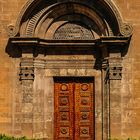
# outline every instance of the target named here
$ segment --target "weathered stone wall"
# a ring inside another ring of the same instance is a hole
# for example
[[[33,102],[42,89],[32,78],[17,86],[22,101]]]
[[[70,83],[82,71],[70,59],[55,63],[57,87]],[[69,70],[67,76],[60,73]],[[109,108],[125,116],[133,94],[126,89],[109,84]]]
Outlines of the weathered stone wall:
[[[128,51],[127,55],[123,58],[123,63],[122,80],[120,81],[113,81],[110,83],[115,82],[116,87],[111,87],[111,115],[111,136],[114,137],[139,137],[140,135],[140,125],[139,121],[140,115],[139,110],[140,112],[140,107],[139,103],[140,97],[140,92],[139,88],[140,82],[140,65],[139,67],[140,59],[139,39],[140,25],[140,13],[139,15],[140,9],[140,1],[138,0],[130,1],[132,0],[114,0],[114,2],[117,6],[124,20],[125,21],[130,23],[133,27],[133,34]]]
[[[44,107],[44,103],[47,107],[51,102],[51,101],[42,102],[36,97],[40,96],[43,98],[50,98],[47,92],[48,89],[45,89],[41,86],[45,87],[44,82],[42,84],[42,74],[51,72],[48,70],[39,73],[35,80],[34,87],[34,96],[33,105],[34,105],[33,109],[34,111],[32,115],[33,120],[28,124],[22,124],[23,119],[21,115],[22,98],[21,93],[22,89],[21,84],[19,81],[19,69],[20,59],[14,58],[9,57],[5,50],[7,45],[8,37],[8,26],[12,24],[14,25],[21,9],[27,0],[0,0],[0,75],[1,73],[0,80],[0,133],[13,134],[18,136],[24,135],[38,137],[42,137],[43,136],[52,138],[45,133],[48,132],[49,134],[53,133],[50,128],[48,131],[47,125],[53,125],[49,123],[53,120],[48,120],[48,116],[45,120],[45,118],[48,114],[53,115]],[[128,137],[130,136],[135,137],[140,136],[140,124],[139,120],[140,116],[140,103],[139,105],[140,97],[140,91],[139,87],[140,83],[140,50],[139,46],[140,26],[140,0],[114,0],[115,5],[117,6],[124,20],[132,25],[134,30],[129,49],[127,55],[123,59],[123,66],[122,81],[111,81],[111,94],[110,98],[111,102],[110,107],[111,105],[111,137]],[[98,108],[95,117],[97,117],[97,121],[101,123],[101,115],[100,108]],[[59,72],[66,73],[71,73],[75,74],[75,70],[66,70],[64,69]],[[52,78],[46,78],[46,83],[48,80],[48,83],[52,82]],[[37,109],[38,106],[42,106],[43,112]],[[101,91],[98,88],[96,93]],[[97,84],[101,84],[99,79]],[[45,123],[41,124],[43,119]],[[27,131],[31,129],[33,131]],[[25,131],[21,131],[24,129]],[[38,73],[38,71],[35,72]],[[100,100],[97,101],[100,102]],[[52,110],[52,108],[49,109]]]
[[[54,108],[54,86],[53,77],[49,76],[47,76],[47,74],[45,71],[45,69],[36,69],[35,72],[36,76],[34,84],[34,92],[33,109],[33,123],[32,121],[33,127],[32,126],[33,132],[33,137],[36,138],[47,138],[48,140],[52,140],[53,138],[53,124],[54,118],[53,120]]]
[[[18,124],[16,124],[13,123],[15,119],[16,121],[19,122],[13,114],[13,112],[17,112],[16,116],[17,115],[20,115],[21,109],[19,105],[19,103],[21,100],[21,92],[18,90],[20,86],[19,79],[19,66],[20,60],[18,59],[11,59],[8,55],[5,50],[8,42],[8,33],[7,35],[8,26],[12,24],[14,25],[23,5],[24,5],[26,1],[24,0],[1,0],[0,3],[0,71],[1,75],[0,80],[0,133],[11,134],[13,134],[13,129],[15,125],[16,128],[15,133],[20,134],[19,131],[21,131],[21,126],[17,123]],[[13,109],[17,108],[16,109],[16,110]]]

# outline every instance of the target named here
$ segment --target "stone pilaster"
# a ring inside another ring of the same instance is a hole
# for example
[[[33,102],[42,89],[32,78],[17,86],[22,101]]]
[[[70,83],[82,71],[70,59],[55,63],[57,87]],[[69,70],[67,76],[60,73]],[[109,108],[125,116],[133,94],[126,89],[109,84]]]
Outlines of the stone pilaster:
[[[33,89],[34,73],[34,60],[31,58],[23,58],[21,59],[20,68],[20,75],[19,73],[21,83],[21,87],[22,91],[21,90],[22,98],[22,105],[21,110],[22,110],[21,114],[22,120],[21,122],[22,134],[28,136],[32,136],[33,114]]]
[[[121,135],[121,120],[122,122],[121,118],[122,118],[121,116],[122,110],[121,106],[122,102],[121,85],[122,73],[122,60],[121,56],[116,56],[118,57],[110,57],[109,60],[109,72],[110,88],[110,117],[111,115],[110,120],[111,136],[112,137],[117,137]]]
[[[106,140],[109,139],[110,135],[110,99],[109,84],[109,68],[108,59],[104,59],[102,62],[102,119],[103,123],[101,124],[103,124],[102,129],[103,127],[103,134],[102,139]]]

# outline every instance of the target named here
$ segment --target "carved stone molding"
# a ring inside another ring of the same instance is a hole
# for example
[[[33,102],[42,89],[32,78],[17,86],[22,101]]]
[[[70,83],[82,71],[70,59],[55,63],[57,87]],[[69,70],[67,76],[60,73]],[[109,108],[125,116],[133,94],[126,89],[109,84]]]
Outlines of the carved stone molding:
[[[126,23],[122,23],[120,29],[122,35],[125,36],[131,36],[133,31],[133,28],[130,24]]]
[[[102,62],[102,69],[106,70],[108,67],[108,59],[103,59]]]
[[[104,15],[102,18],[104,18],[106,13],[110,13],[110,17],[113,17],[114,19],[112,25],[113,25],[115,21],[116,23],[114,24],[118,26],[118,35],[128,36],[132,35],[132,26],[126,23],[124,23],[120,15],[119,11],[112,0],[106,0],[100,1],[96,0],[93,2],[86,1],[74,0],[67,0],[63,1],[55,1],[51,3],[50,4],[51,9],[52,7],[52,12],[53,10],[52,6],[58,5],[64,3],[78,3],[80,6],[80,2],[82,7],[82,5],[85,5],[86,8],[87,4],[89,7],[94,9],[97,10],[100,15]],[[44,5],[43,1],[41,0],[28,0],[27,2],[20,13],[19,17],[18,18],[14,29],[13,27],[13,30],[9,30],[9,34],[11,37],[16,36],[17,36],[19,32],[23,22],[24,17],[26,19],[28,19],[29,18],[28,27],[27,25],[24,27],[27,27],[26,31],[27,31],[26,35],[28,36],[32,36],[32,34],[35,29],[30,29],[37,27],[36,25],[37,21],[39,24],[39,20],[41,20],[41,17],[46,16],[49,12],[49,11],[47,12],[49,6],[47,4],[45,8],[45,6],[41,9],[39,9],[38,12],[35,12],[36,10],[35,11],[36,7],[38,9],[38,4],[39,4],[43,3],[42,5]],[[31,17],[30,18],[30,12],[32,8],[32,12],[34,12],[34,15]],[[100,9],[102,9],[102,8],[107,12],[101,13]],[[57,12],[57,15],[55,10],[55,13],[53,13],[54,19],[58,14]],[[95,7],[98,3],[98,7],[102,7],[98,9],[99,8]],[[111,26],[109,26],[107,25],[109,31]],[[67,14],[68,11],[63,15]],[[105,22],[104,19],[103,20],[103,22]],[[25,22],[24,24],[26,24]],[[109,24],[108,22],[107,24]],[[49,4],[49,1],[48,2]],[[58,10],[57,11],[58,13]]]
[[[110,58],[109,61],[109,79],[112,80],[121,80],[122,78],[122,58]]]
[[[20,75],[20,80],[34,80],[34,72],[33,68],[29,68],[25,67],[27,68],[21,68]]]
[[[104,0],[104,1],[112,10],[114,14],[117,19],[121,35],[126,36],[131,36],[133,31],[133,29],[132,25],[131,25],[128,23],[124,23],[119,11],[119,10],[113,1],[114,0]]]
[[[94,38],[93,34],[90,30],[85,27],[81,26],[83,25],[78,25],[74,23],[67,23],[65,24],[56,30],[55,34],[54,35],[54,39],[59,40],[93,40]]]
[[[17,19],[15,27],[13,29],[12,34],[8,34],[11,35],[12,35],[12,37],[17,35],[19,31],[22,19],[27,10],[32,4],[34,1],[35,3],[39,0],[28,0],[27,2],[23,7]]]
[[[102,61],[102,68],[104,71],[104,79],[105,81],[110,80],[121,80],[122,78],[122,58],[120,57],[112,57],[114,58],[110,58],[104,59]]]
[[[102,79],[106,85],[107,81],[109,81],[109,67],[108,58],[106,58],[102,60],[102,66],[101,66],[103,77],[102,78],[104,79]]]
[[[15,35],[14,31],[15,33],[15,29],[14,25],[8,25],[7,28],[7,30],[9,37],[14,37]]]
[[[20,68],[20,74],[19,74],[21,82],[23,80],[34,80],[34,59],[30,58],[23,58],[21,59]]]

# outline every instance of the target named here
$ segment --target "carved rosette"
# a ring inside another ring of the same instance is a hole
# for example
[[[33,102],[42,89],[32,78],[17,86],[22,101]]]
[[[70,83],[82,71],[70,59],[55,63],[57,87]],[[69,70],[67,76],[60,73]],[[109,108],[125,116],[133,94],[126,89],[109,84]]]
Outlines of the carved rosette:
[[[14,37],[15,35],[15,27],[13,25],[9,25],[8,27],[7,25],[7,30],[9,38],[10,37]]]
[[[82,112],[81,115],[81,120],[88,120],[89,118],[89,112]]]
[[[89,136],[89,127],[81,127],[80,130],[80,136],[87,137]]]
[[[120,28],[121,35],[126,36],[131,36],[133,31],[133,28],[130,24],[126,23],[122,23],[121,27]]]
[[[68,88],[67,84],[62,84],[61,87],[62,92],[63,91],[67,91],[68,89]]]

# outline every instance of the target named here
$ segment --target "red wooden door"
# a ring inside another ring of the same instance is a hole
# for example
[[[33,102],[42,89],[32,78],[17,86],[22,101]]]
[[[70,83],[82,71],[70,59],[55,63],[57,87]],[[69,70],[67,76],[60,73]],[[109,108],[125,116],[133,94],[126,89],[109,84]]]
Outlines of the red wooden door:
[[[59,78],[55,79],[55,85],[54,89],[55,93],[54,110],[54,123],[55,131],[54,129],[55,135],[55,140],[94,140],[94,95],[93,82],[92,78],[84,77],[86,78]]]

